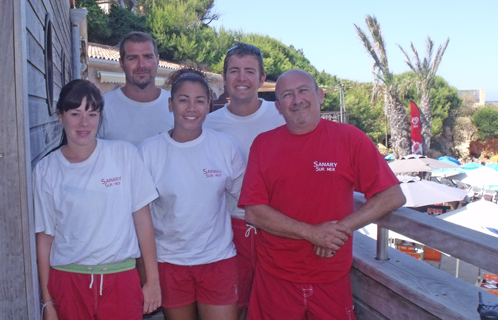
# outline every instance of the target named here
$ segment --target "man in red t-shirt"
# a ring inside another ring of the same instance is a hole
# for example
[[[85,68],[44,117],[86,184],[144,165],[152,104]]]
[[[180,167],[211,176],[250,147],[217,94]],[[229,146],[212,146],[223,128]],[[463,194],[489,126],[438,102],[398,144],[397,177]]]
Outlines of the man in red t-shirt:
[[[324,94],[310,75],[302,70],[292,70],[283,74],[276,82],[276,106],[286,121],[286,125],[259,135],[252,145],[239,204],[246,209],[246,221],[262,230],[257,249],[259,262],[249,308],[248,319],[355,319],[353,308],[349,272],[352,261],[352,232],[405,204],[405,199],[396,178],[369,138],[355,127],[320,119],[320,108]],[[353,211],[353,194],[354,190],[364,193],[367,201],[359,210]]]

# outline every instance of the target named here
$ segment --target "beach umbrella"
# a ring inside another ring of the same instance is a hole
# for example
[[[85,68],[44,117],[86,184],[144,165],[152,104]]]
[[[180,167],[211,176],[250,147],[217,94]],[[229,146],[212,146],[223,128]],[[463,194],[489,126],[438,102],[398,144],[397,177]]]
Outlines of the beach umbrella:
[[[470,163],[466,163],[460,166],[464,169],[467,170],[472,170],[477,169],[483,167],[483,165],[479,163],[471,162]]]
[[[490,160],[490,161],[494,162],[498,162],[498,155],[495,155],[491,157]]]
[[[485,166],[488,168],[492,169],[496,171],[498,171],[498,163],[496,162],[492,162],[487,165]]]
[[[445,169],[439,169],[431,171],[431,176],[436,177],[448,177],[453,176],[464,172],[466,171],[462,168],[449,168]]]
[[[424,172],[433,170],[437,169],[450,168],[458,168],[457,165],[444,162],[418,155],[408,155],[399,160],[388,163],[393,172],[397,174],[399,173],[418,172]]]
[[[480,200],[481,201],[474,202],[456,210],[452,211],[437,216],[435,217],[456,224],[497,237],[498,237],[498,205],[488,201]]]
[[[443,156],[436,159],[439,161],[442,161],[448,163],[459,165],[461,165],[460,161],[452,157],[447,156]]]
[[[462,201],[468,195],[468,191],[443,185],[432,181],[421,180],[417,177],[412,177],[400,175],[398,178],[401,182],[400,186],[407,200],[405,207],[418,207],[436,204],[439,203],[455,201]]]
[[[483,166],[477,169],[469,170],[465,172],[451,177],[454,180],[458,180],[462,182],[473,186],[482,187],[498,185],[498,172],[490,168]]]

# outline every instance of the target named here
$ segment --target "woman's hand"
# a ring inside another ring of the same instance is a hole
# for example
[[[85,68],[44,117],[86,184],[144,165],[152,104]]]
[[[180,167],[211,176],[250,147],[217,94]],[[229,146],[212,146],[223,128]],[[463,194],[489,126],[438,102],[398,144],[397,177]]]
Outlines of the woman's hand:
[[[143,295],[144,297],[144,301],[143,314],[148,314],[158,309],[161,305],[161,291],[159,281],[152,282],[146,282],[142,288]]]
[[[48,303],[50,304],[45,305],[43,309],[43,320],[58,320],[58,317],[57,312],[53,303]]]

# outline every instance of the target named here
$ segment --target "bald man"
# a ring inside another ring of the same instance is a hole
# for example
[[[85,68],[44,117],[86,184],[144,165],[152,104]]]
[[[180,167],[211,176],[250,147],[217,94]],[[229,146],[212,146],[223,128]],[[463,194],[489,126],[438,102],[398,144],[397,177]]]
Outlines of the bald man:
[[[353,231],[376,220],[403,205],[406,201],[396,178],[370,139],[362,132],[353,126],[320,119],[320,109],[324,94],[310,74],[300,70],[292,70],[283,74],[276,82],[276,107],[285,119],[286,125],[259,135],[252,144],[239,204],[246,209],[245,220],[262,231],[257,248],[258,262],[247,319],[355,319],[349,273],[352,262],[352,241]],[[353,207],[353,191],[363,192],[368,201],[356,212]]]

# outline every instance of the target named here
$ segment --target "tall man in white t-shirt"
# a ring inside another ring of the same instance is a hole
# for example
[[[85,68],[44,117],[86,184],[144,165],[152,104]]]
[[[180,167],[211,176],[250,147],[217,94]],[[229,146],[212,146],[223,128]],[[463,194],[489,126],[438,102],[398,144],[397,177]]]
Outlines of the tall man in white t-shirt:
[[[120,44],[120,65],[126,76],[126,84],[121,88],[112,91],[104,95],[105,103],[103,114],[103,123],[100,132],[100,137],[104,139],[117,140],[124,140],[132,143],[136,146],[147,138],[173,128],[173,116],[168,107],[169,91],[156,87],[155,80],[159,63],[159,57],[156,43],[150,35],[142,32],[130,32],[123,37]]]
[[[228,50],[224,62],[223,78],[225,87],[229,95],[230,102],[220,109],[208,115],[204,124],[204,128],[209,128],[232,135],[238,143],[247,162],[250,146],[257,135],[285,124],[284,118],[280,115],[273,102],[269,102],[258,98],[258,90],[263,84],[266,78],[262,53],[256,46],[240,43]],[[245,211],[237,207],[237,199],[229,197],[227,202],[230,207],[232,218],[232,226],[234,234],[234,241],[237,251],[237,262],[239,278],[239,300],[238,305],[240,318],[244,319],[247,311],[254,273],[256,254],[254,247],[257,233],[256,229],[246,223],[244,219]]]

